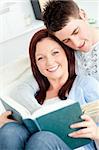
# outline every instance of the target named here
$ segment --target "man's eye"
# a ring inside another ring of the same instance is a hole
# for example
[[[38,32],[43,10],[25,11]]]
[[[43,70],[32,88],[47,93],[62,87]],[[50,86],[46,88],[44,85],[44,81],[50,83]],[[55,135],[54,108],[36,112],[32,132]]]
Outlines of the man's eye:
[[[74,33],[74,34],[78,34],[79,30],[78,28]]]
[[[67,40],[64,40],[63,44],[64,42],[64,44],[69,42],[71,40],[69,39],[65,39]]]

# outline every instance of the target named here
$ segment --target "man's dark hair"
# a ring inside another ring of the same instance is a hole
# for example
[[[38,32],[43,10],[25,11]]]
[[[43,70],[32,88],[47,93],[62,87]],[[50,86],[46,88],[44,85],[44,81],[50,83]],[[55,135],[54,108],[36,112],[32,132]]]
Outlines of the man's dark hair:
[[[61,30],[69,21],[71,17],[75,18],[79,18],[79,8],[76,3],[72,0],[52,0],[46,3],[44,8],[43,11],[43,20],[45,25],[50,32],[55,32]]]

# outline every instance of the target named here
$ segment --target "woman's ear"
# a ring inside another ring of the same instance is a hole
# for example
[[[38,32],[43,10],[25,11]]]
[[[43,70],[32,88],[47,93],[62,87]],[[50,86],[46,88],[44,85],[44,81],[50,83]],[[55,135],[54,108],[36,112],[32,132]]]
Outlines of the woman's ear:
[[[79,13],[80,18],[84,20],[88,20],[87,16],[84,10],[82,8],[81,10],[80,8]]]

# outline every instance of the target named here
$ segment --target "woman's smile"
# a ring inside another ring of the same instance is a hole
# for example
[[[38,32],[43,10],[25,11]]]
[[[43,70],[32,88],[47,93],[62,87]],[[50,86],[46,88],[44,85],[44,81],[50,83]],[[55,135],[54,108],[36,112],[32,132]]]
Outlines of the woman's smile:
[[[58,70],[59,66],[60,65],[55,65],[57,66],[53,66],[47,69],[47,71],[52,72],[54,72]]]

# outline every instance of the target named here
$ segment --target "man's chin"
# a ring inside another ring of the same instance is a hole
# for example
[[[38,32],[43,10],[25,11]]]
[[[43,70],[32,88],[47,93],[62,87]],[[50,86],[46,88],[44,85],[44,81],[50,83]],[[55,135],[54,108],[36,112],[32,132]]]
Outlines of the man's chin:
[[[89,49],[78,49],[75,51],[85,52],[85,53],[89,52]]]
[[[84,52],[86,53],[89,52],[89,49],[85,49],[81,51]]]

